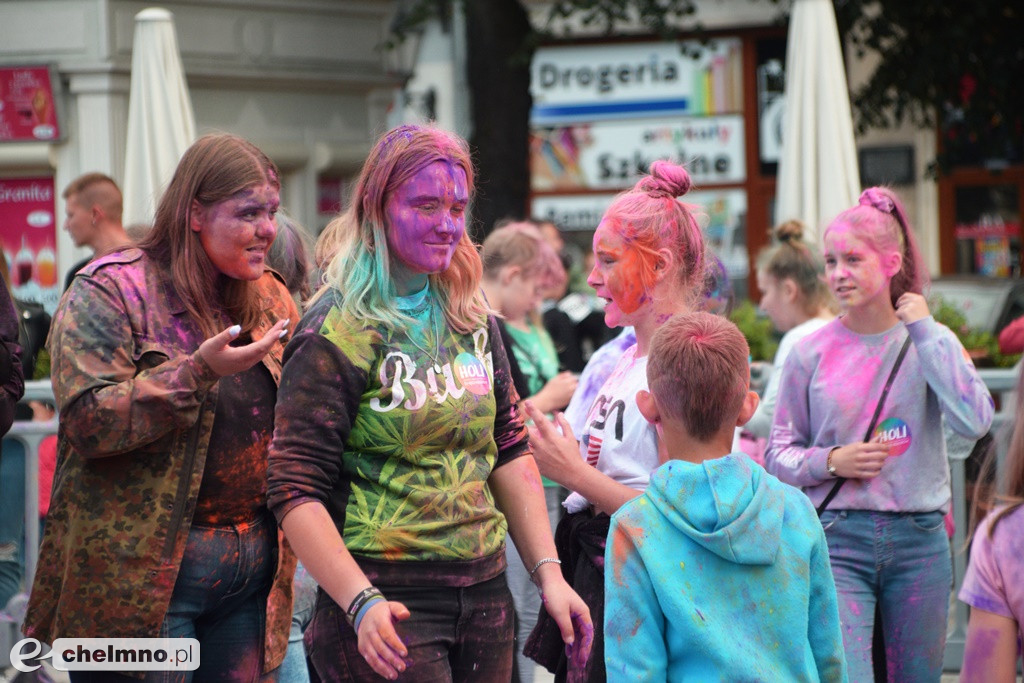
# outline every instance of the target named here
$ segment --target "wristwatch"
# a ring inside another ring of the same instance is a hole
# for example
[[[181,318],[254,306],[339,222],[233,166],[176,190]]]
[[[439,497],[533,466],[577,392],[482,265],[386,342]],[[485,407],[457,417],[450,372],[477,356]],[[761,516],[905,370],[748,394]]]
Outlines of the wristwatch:
[[[826,467],[829,474],[834,477],[836,476],[836,468],[833,462],[832,458],[833,454],[837,448],[833,448],[833,449],[829,451],[826,462]]]

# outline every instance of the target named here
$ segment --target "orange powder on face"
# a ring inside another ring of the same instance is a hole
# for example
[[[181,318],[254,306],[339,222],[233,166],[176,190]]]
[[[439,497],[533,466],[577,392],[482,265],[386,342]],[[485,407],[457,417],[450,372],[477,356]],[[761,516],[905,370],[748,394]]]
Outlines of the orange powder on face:
[[[624,313],[633,313],[648,300],[648,292],[653,284],[657,254],[635,243],[630,244],[627,237],[627,246],[615,253],[616,267],[608,274],[607,283],[608,288],[615,298],[617,304]]]

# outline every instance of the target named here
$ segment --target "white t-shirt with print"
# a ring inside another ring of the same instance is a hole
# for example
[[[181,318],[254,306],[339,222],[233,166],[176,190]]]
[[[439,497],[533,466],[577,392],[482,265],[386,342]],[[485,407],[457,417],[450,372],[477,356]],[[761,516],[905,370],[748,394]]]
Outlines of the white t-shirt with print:
[[[635,344],[626,350],[599,392],[587,416],[586,426],[580,439],[581,456],[590,464],[617,482],[639,491],[646,490],[651,472],[659,466],[655,428],[641,415],[636,402],[637,391],[648,389],[646,373],[647,356],[636,358],[637,348]],[[585,509],[590,503],[581,495],[573,491],[563,504],[570,513]]]

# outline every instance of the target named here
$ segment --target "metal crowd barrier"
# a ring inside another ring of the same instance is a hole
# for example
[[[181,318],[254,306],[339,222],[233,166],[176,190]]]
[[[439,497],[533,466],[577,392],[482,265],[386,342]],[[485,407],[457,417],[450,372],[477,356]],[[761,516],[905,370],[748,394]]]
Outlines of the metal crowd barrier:
[[[948,671],[959,671],[962,663],[969,611],[967,606],[956,598],[962,584],[968,562],[967,539],[969,516],[965,461],[970,453],[972,444],[959,447],[953,446],[954,440],[948,440],[952,487],[953,511],[955,531],[952,541],[953,557],[954,583],[950,616],[950,624],[944,656],[944,669]],[[1009,432],[1012,428],[1017,409],[1016,383],[1022,366],[1019,362],[1015,368],[979,369],[979,373],[997,402],[998,408],[993,421],[991,432],[995,437],[994,444],[998,456],[1000,481],[1004,466]]]
[[[954,584],[949,633],[944,658],[944,668],[948,671],[959,671],[962,662],[968,615],[968,607],[954,598],[962,583],[967,564],[966,539],[969,517],[965,476],[965,461],[971,450],[969,446],[956,446],[951,442],[949,455],[952,479],[953,513],[956,527],[952,542],[953,550]],[[38,561],[39,534],[38,515],[38,456],[40,444],[45,437],[57,432],[57,417],[45,422],[29,421],[16,421],[5,438],[17,439],[25,446],[26,459],[25,470],[25,586],[31,586]],[[1015,392],[1018,368],[996,369],[980,369],[979,373],[992,394],[998,398],[1000,407],[995,416],[992,431],[996,436],[1012,427],[1018,398]],[[9,633],[0,627],[0,666],[7,665],[11,645],[20,638],[20,614],[15,614],[14,620],[0,626],[9,626]],[[25,400],[37,400],[53,403],[52,387],[48,380],[26,382]],[[1001,471],[1005,456],[1006,439],[997,438]]]
[[[28,589],[32,584],[38,561],[39,535],[39,448],[44,438],[57,433],[58,421],[56,414],[49,421],[15,421],[10,430],[3,438],[18,441],[24,446],[25,468],[24,548],[25,570],[23,581],[25,590],[14,597],[9,603],[13,608],[10,615],[4,611],[5,606],[0,604],[0,666],[8,666],[11,647],[21,638],[20,630]],[[23,402],[36,400],[55,405],[52,386],[49,380],[26,381]]]

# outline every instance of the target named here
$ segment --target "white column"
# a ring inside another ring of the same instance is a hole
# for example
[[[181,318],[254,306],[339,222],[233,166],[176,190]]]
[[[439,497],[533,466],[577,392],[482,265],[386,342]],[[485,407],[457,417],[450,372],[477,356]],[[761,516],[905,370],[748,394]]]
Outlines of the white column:
[[[934,178],[927,176],[927,164],[936,157],[936,137],[933,130],[928,129],[915,132],[914,136],[917,167],[915,171],[917,181],[915,190],[916,200],[914,225],[920,248],[931,274],[938,275],[940,268],[940,250],[938,185]],[[955,249],[955,244],[949,244],[946,248]]]
[[[88,249],[76,248],[68,233],[62,229],[65,206],[61,194],[68,183],[83,173],[100,172],[109,175],[123,185],[123,175],[130,76],[126,73],[94,72],[67,73],[69,84],[67,91],[66,126],[67,136],[65,142],[57,146],[57,158],[55,184],[56,196],[58,281],[63,282],[69,268],[90,253]]]

